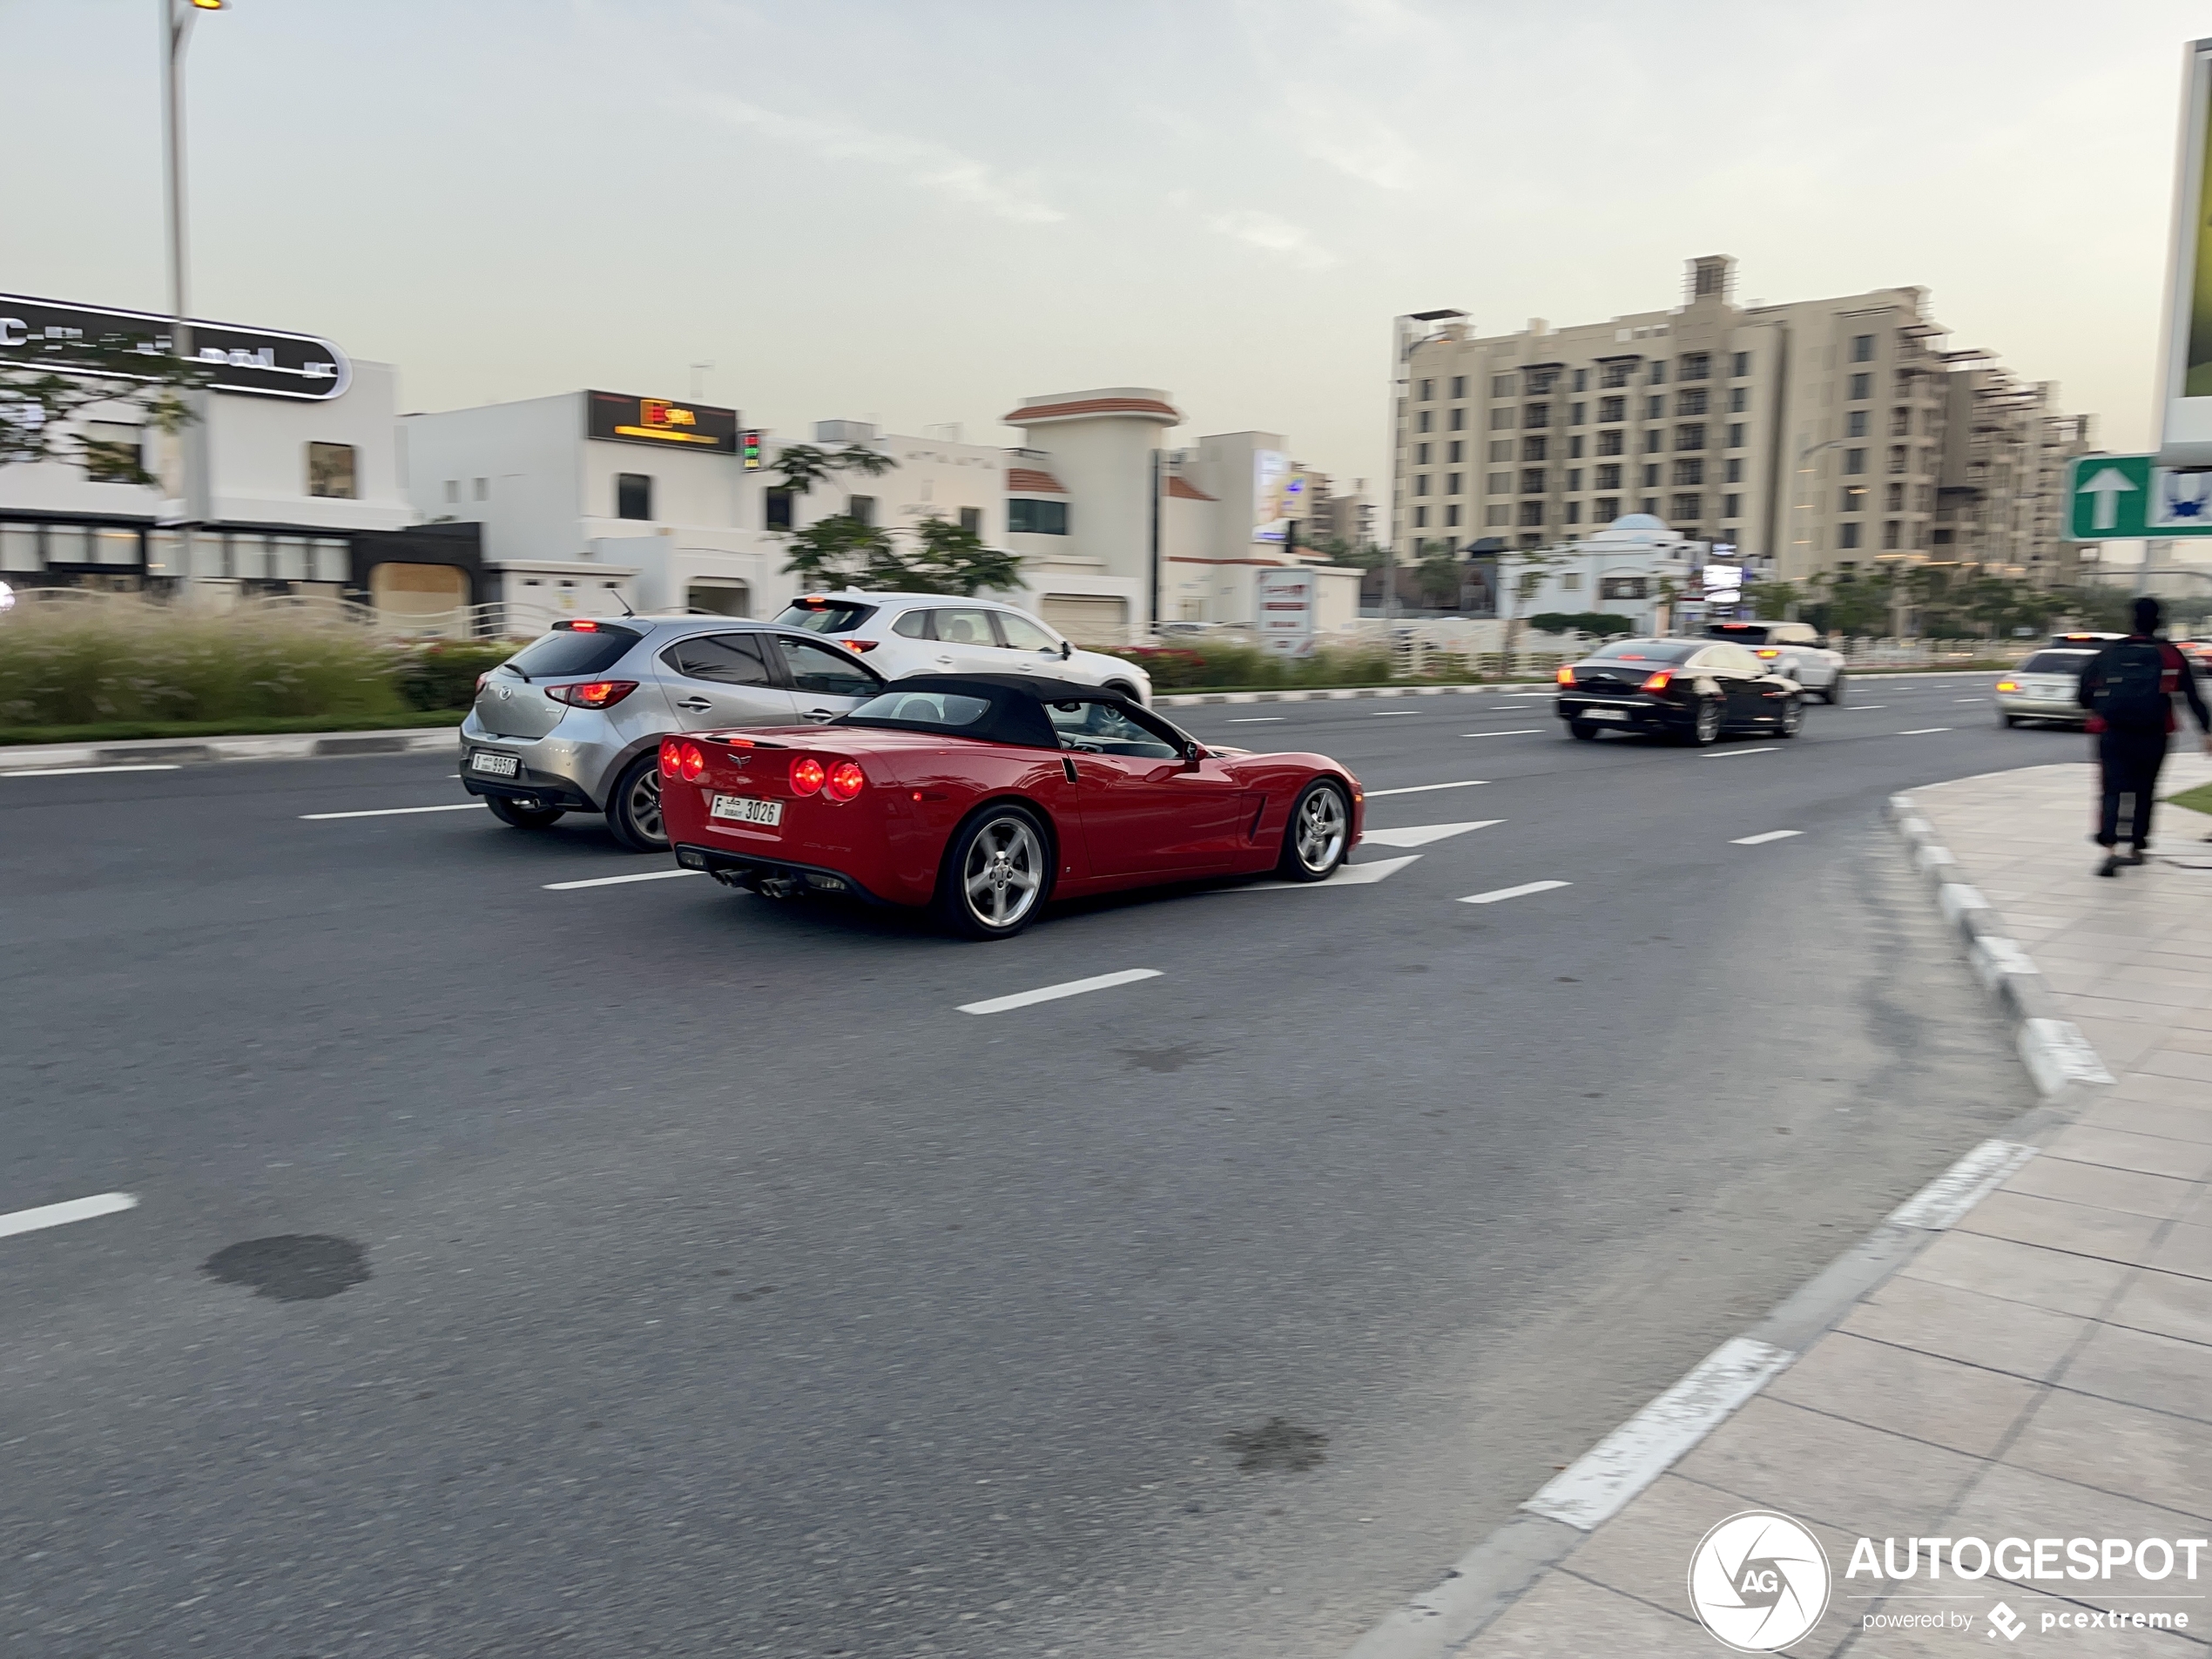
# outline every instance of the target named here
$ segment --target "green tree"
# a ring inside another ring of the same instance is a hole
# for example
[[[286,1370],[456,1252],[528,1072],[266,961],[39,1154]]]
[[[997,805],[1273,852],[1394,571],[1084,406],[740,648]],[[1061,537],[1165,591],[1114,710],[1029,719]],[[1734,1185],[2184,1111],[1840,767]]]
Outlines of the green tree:
[[[873,477],[894,469],[898,463],[893,457],[858,443],[849,443],[841,449],[834,451],[807,444],[787,445],[779,453],[776,473],[782,487],[802,497],[838,473]]]
[[[1743,592],[1757,617],[1775,620],[1794,619],[1791,608],[1799,604],[1803,597],[1796,584],[1784,581],[1757,581],[1746,584]]]
[[[1357,543],[1345,536],[1332,536],[1315,543],[1313,550],[1325,554],[1333,563],[1355,567],[1363,570],[1374,570],[1381,568],[1384,556],[1382,549],[1371,542]]]
[[[1441,608],[1447,600],[1457,599],[1464,580],[1464,570],[1448,540],[1425,543],[1414,573],[1418,589],[1433,607]]]
[[[789,556],[783,571],[799,575],[809,585],[879,581],[885,571],[895,564],[895,555],[886,532],[850,515],[830,515],[793,534],[788,547]]]
[[[0,466],[51,461],[74,462],[101,481],[150,485],[158,482],[133,444],[89,438],[82,430],[82,420],[102,410],[137,415],[144,424],[165,435],[176,433],[197,418],[187,395],[209,384],[212,369],[159,351],[151,337],[115,333],[93,341],[57,341],[36,339],[0,349]]]
[[[987,546],[977,533],[935,516],[924,519],[916,529],[916,547],[901,559],[894,550],[883,573],[887,578],[894,574],[900,590],[970,596],[988,590],[1010,590],[1020,583],[1019,556]]]

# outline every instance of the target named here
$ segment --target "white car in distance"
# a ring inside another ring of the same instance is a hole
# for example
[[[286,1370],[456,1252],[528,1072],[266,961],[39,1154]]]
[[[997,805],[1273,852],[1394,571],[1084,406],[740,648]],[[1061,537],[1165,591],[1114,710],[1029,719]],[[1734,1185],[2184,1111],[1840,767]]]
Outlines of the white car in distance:
[[[1148,706],[1152,696],[1150,677],[1139,665],[1115,657],[1076,648],[1038,617],[1003,602],[945,595],[867,591],[848,589],[800,596],[775,619],[779,626],[805,630],[854,651],[887,680],[926,674],[1039,674],[1116,690]]]

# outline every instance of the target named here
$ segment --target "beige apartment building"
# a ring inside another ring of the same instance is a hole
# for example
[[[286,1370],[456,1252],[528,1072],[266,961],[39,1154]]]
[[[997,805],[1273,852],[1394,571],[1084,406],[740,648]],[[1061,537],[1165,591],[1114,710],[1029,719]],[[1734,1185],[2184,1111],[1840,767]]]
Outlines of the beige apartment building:
[[[2041,586],[2067,586],[2078,580],[2082,548],[2065,537],[2067,469],[2071,458],[2094,450],[2094,416],[2059,412],[2056,383],[2021,381],[1983,353],[1955,353],[1948,383],[1944,464],[1931,550],[1936,560],[1973,563],[1992,575],[2028,579]]]
[[[1539,320],[1514,334],[1485,336],[1452,314],[1431,314],[1433,331],[1406,344],[1395,389],[1396,435],[1391,535],[1401,550],[1442,539],[1459,548],[1484,536],[1524,549],[1575,539],[1629,513],[1654,515],[1683,536],[1731,548],[1760,577],[1799,582],[1871,568],[1875,562],[1959,558],[1958,532],[2017,490],[2042,491],[2047,476],[2026,462],[2001,482],[1986,472],[1978,504],[1959,496],[1947,545],[1936,535],[1950,421],[1981,407],[1957,402],[1954,370],[1922,288],[1905,286],[1827,300],[1743,307],[1734,300],[1734,260],[1711,255],[1689,261],[1681,306],[1558,329]],[[2057,569],[2060,559],[2026,543],[2057,529],[2056,516],[2031,507],[2020,510],[2027,536],[2006,542],[2008,560],[2027,570]],[[2029,452],[2087,437],[2038,439]]]

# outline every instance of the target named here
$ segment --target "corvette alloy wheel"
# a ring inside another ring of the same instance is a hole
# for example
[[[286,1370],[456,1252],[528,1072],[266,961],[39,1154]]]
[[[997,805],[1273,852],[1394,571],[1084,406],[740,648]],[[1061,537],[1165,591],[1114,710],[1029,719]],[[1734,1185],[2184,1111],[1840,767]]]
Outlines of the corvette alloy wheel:
[[[1294,803],[1278,873],[1295,880],[1315,881],[1325,879],[1342,863],[1347,849],[1350,814],[1347,799],[1339,786],[1328,780],[1318,780],[1308,785]]]
[[[1043,894],[1048,870],[1042,834],[1028,815],[1009,811],[989,815],[965,837],[955,879],[961,901],[975,930],[988,936],[1001,936],[1016,930],[1027,921]]]

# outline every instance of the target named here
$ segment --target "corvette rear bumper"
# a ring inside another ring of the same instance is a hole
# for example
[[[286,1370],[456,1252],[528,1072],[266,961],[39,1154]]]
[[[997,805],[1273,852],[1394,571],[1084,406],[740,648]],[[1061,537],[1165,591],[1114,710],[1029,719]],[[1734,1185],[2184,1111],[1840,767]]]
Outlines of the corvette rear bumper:
[[[804,891],[830,896],[854,898],[873,905],[889,906],[898,902],[877,894],[846,872],[827,867],[679,842],[673,848],[679,867],[703,871],[726,883],[757,891],[782,887],[785,897]]]

